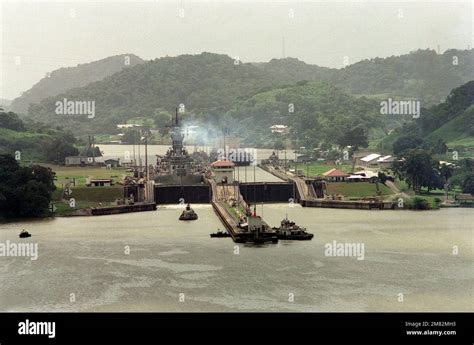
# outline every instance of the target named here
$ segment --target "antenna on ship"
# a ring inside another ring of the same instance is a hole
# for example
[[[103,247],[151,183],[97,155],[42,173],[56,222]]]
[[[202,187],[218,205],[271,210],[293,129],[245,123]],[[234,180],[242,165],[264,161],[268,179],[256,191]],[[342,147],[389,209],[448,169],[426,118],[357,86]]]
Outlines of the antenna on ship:
[[[178,114],[178,107],[176,107],[175,110],[175,121],[177,127],[179,125]]]

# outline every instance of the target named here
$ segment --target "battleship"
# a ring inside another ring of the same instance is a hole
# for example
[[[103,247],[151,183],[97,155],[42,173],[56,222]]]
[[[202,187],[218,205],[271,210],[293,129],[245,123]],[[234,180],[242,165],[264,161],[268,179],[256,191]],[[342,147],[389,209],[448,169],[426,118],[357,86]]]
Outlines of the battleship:
[[[155,182],[156,184],[171,185],[180,185],[199,184],[203,182],[202,175],[204,171],[204,167],[195,159],[189,154],[184,145],[184,135],[179,121],[178,108],[176,108],[175,118],[172,121],[170,133],[172,144],[164,156],[157,155]]]

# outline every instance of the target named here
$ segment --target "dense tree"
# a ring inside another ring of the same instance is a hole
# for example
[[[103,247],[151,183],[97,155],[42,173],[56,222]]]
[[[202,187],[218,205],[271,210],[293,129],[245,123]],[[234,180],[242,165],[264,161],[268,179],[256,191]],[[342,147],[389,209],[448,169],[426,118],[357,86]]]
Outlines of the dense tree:
[[[170,113],[165,110],[161,108],[157,108],[153,113],[153,116],[154,124],[157,128],[162,129],[163,129],[171,124],[171,113]]]
[[[448,147],[443,139],[439,139],[436,141],[428,144],[425,146],[428,146],[432,154],[444,154],[448,151]]]
[[[463,194],[464,193],[467,193],[474,194],[474,173],[472,173],[467,175],[466,175],[461,185]]]
[[[92,147],[91,145],[87,145],[85,149],[80,154],[89,157],[100,157],[103,155],[99,146],[96,146]]]
[[[51,169],[39,166],[25,167],[21,167],[15,159],[10,155],[0,155],[0,218],[5,218],[38,217],[47,214],[52,193],[55,189],[54,182],[54,174]]]
[[[403,153],[404,151],[417,148],[420,148],[424,143],[423,139],[416,135],[411,134],[407,134],[407,135],[400,136],[393,144],[393,152],[395,155],[399,155]]]
[[[122,139],[123,144],[124,143],[131,144],[138,144],[140,141],[141,135],[139,130],[135,129],[129,129],[124,132]]]
[[[471,158],[466,158],[457,162],[457,167],[453,170],[453,174],[450,178],[450,184],[459,186],[462,189],[464,193],[469,193],[474,194],[472,190],[472,182],[474,174],[474,160]]]
[[[393,166],[395,172],[399,177],[407,182],[415,192],[419,193],[422,187],[427,187],[429,190],[433,188],[442,188],[442,183],[437,170],[438,163],[430,156],[429,152],[421,149],[412,149],[404,152],[403,159],[395,162]]]
[[[58,164],[63,164],[67,156],[74,156],[79,154],[79,151],[73,144],[76,140],[72,134],[67,132],[61,132],[54,135],[52,141],[46,145],[45,150],[46,161],[54,162]]]
[[[0,128],[5,128],[10,129],[16,131],[24,131],[25,129],[24,125],[20,118],[19,119],[18,115],[12,112],[5,112],[0,107]]]
[[[363,126],[357,126],[355,127],[347,128],[341,132],[341,133],[337,138],[337,143],[341,149],[345,147],[350,146],[355,152],[360,147],[368,147],[368,139],[367,132]]]

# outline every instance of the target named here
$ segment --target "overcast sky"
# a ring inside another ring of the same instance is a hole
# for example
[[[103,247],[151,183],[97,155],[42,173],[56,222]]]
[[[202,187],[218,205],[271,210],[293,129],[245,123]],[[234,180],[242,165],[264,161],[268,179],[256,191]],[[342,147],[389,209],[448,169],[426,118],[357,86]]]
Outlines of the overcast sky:
[[[421,2],[323,1],[162,1],[97,1],[40,2],[30,1],[3,2],[1,6],[1,53],[0,98],[13,99],[28,89],[48,72],[61,67],[71,66],[123,53],[133,53],[145,59],[189,53],[194,54],[205,51],[228,54],[245,62],[267,61],[273,58],[295,57],[308,63],[337,68],[342,67],[345,55],[353,63],[366,58],[400,55],[421,48],[428,48],[445,50],[451,48],[466,49],[473,46],[473,11],[471,2]]]

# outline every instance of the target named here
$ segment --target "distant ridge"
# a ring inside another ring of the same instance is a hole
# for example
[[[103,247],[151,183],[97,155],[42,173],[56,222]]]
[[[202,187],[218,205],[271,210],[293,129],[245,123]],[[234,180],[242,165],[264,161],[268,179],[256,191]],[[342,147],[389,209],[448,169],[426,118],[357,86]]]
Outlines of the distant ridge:
[[[118,123],[123,123],[136,116],[151,117],[159,108],[172,113],[177,104],[185,105],[186,113],[214,121],[232,117],[232,113],[241,103],[255,95],[279,88],[297,85],[306,82],[323,82],[353,96],[371,99],[376,104],[382,99],[419,99],[424,109],[442,102],[453,89],[473,79],[474,63],[474,50],[450,50],[438,55],[434,50],[418,50],[405,55],[365,60],[341,69],[333,69],[307,64],[295,58],[274,59],[266,63],[244,63],[222,54],[206,53],[159,58],[126,68],[95,82],[53,95],[30,107],[28,117],[45,123],[64,126],[73,126],[79,133],[91,132],[114,133]],[[54,103],[65,98],[72,100],[96,100],[96,116],[94,121],[85,121],[82,117],[58,116],[54,111]],[[264,108],[251,110],[255,117],[264,118],[273,110]],[[309,88],[296,88],[290,92],[307,92]],[[333,101],[320,100],[337,106]],[[307,107],[308,117],[312,113]]]
[[[74,67],[69,67],[61,68],[52,72],[49,76],[45,76],[30,89],[26,91],[19,97],[13,100],[11,104],[11,110],[17,113],[26,113],[30,105],[37,103],[48,97],[65,92],[71,89],[85,86],[90,83],[101,80],[127,67],[132,67],[145,61],[133,54],[120,54],[122,55],[113,56],[89,63],[80,64]]]

